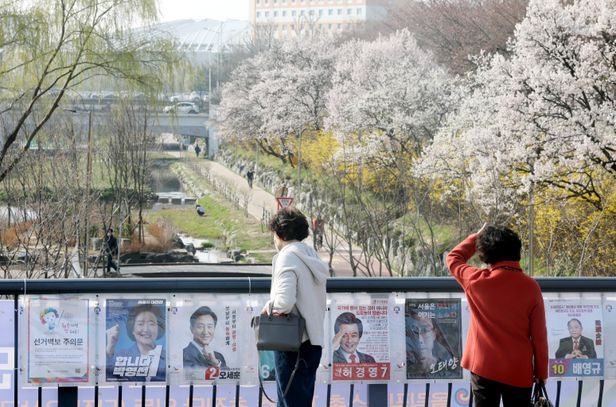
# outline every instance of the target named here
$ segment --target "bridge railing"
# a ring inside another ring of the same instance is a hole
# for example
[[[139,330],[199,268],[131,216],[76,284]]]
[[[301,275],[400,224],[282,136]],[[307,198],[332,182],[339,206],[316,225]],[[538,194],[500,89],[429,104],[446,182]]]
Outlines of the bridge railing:
[[[258,387],[258,375],[270,380],[273,375],[268,355],[257,356],[249,321],[266,300],[270,285],[269,278],[220,278],[57,280],[0,280],[0,292],[9,299],[0,302],[0,406],[102,406],[106,405],[165,406],[252,406],[270,405]],[[324,325],[327,341],[317,378],[314,406],[470,406],[472,401],[467,373],[458,365],[470,317],[464,295],[457,283],[450,278],[337,278],[328,280],[328,314]],[[555,406],[616,406],[616,278],[564,279],[537,279],[544,293],[550,344],[550,375],[548,391]],[[140,377],[129,367],[136,359],[128,350],[138,333],[129,333],[131,310],[146,307],[157,319],[159,336],[157,340],[159,371]],[[194,311],[205,306],[218,315],[211,341],[226,366],[188,369],[185,352],[192,338],[189,320]],[[340,360],[331,345],[337,318],[351,312],[362,322],[363,330],[357,350],[372,357],[353,366]],[[592,340],[594,354],[578,359],[557,358],[559,340],[567,336],[567,324],[572,318],[582,322],[585,336]],[[432,363],[423,363],[418,341],[425,340],[429,329],[417,330],[417,323],[431,321],[433,332]],[[115,330],[118,348],[126,346],[123,355],[111,360],[108,351]],[[270,394],[276,394],[273,382],[266,380],[265,389]]]

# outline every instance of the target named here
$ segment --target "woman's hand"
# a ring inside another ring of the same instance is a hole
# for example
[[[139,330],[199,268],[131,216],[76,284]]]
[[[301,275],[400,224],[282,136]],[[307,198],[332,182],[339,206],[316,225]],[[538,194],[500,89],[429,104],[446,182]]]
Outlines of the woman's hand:
[[[265,304],[260,313],[260,315],[265,315],[265,316],[269,315],[269,304]]]
[[[115,352],[115,347],[117,344],[119,337],[120,329],[118,324],[106,330],[107,341],[106,355],[109,357],[113,356]]]

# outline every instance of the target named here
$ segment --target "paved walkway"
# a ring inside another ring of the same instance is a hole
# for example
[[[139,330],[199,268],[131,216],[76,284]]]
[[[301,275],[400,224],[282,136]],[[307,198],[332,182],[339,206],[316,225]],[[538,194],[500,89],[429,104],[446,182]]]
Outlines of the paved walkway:
[[[245,178],[229,169],[216,161],[202,160],[207,169],[218,178],[222,179],[238,188],[243,192],[250,193],[250,199],[248,203],[248,213],[256,219],[261,221],[265,210],[272,214],[277,210],[276,199],[271,193],[263,189],[255,182],[251,191]],[[336,276],[345,277],[352,276],[352,271],[349,260],[348,250],[345,244],[341,242],[336,248],[335,253],[332,259],[332,266]],[[322,248],[319,252],[320,257],[325,261],[329,261],[329,253]],[[312,236],[310,235],[305,242],[312,246]]]
[[[243,193],[250,194],[247,211],[249,215],[260,221],[264,218],[264,213],[274,214],[277,209],[277,205],[275,197],[269,192],[263,189],[255,182],[252,189],[248,186],[247,180],[242,175],[238,174],[216,161],[204,160],[199,160],[200,164],[206,168],[217,178],[223,180],[229,185],[233,185]],[[336,276],[341,277],[348,277],[353,275],[349,260],[348,247],[341,239],[336,246],[335,252],[332,258],[332,267]],[[188,151],[166,151],[170,154],[182,158],[194,159],[195,155],[191,145]],[[327,262],[329,261],[329,254],[323,247],[319,252],[320,257]],[[312,245],[312,236],[310,235],[305,241],[307,244]],[[360,250],[354,250],[354,257],[358,258],[360,254]]]

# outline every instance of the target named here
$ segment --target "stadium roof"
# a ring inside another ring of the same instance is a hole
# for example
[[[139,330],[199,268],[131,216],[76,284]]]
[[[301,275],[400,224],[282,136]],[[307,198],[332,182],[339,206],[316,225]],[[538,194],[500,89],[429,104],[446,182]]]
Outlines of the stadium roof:
[[[169,35],[177,41],[177,50],[198,58],[204,56],[199,54],[205,54],[223,52],[227,51],[236,46],[244,45],[249,41],[251,34],[251,26],[248,21],[232,20],[222,21],[207,19],[202,20],[180,20],[160,23],[155,25],[147,31],[151,34],[165,36]]]

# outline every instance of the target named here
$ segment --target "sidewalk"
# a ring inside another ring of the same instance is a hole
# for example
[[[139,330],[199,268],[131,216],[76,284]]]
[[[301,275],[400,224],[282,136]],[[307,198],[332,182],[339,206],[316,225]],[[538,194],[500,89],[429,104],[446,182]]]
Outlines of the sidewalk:
[[[260,221],[264,217],[264,212],[268,212],[270,215],[276,212],[277,208],[275,197],[270,193],[262,188],[255,182],[251,191],[248,185],[247,180],[242,176],[232,171],[218,162],[206,160],[200,160],[207,169],[218,178],[225,180],[229,184],[234,185],[243,192],[250,193],[250,199],[248,203],[248,213],[256,219]],[[348,277],[353,275],[349,260],[348,250],[342,240],[337,246],[332,261],[332,266],[337,277]],[[319,252],[321,259],[327,262],[329,261],[329,253],[322,248]],[[307,244],[312,245],[312,234],[305,241]]]

